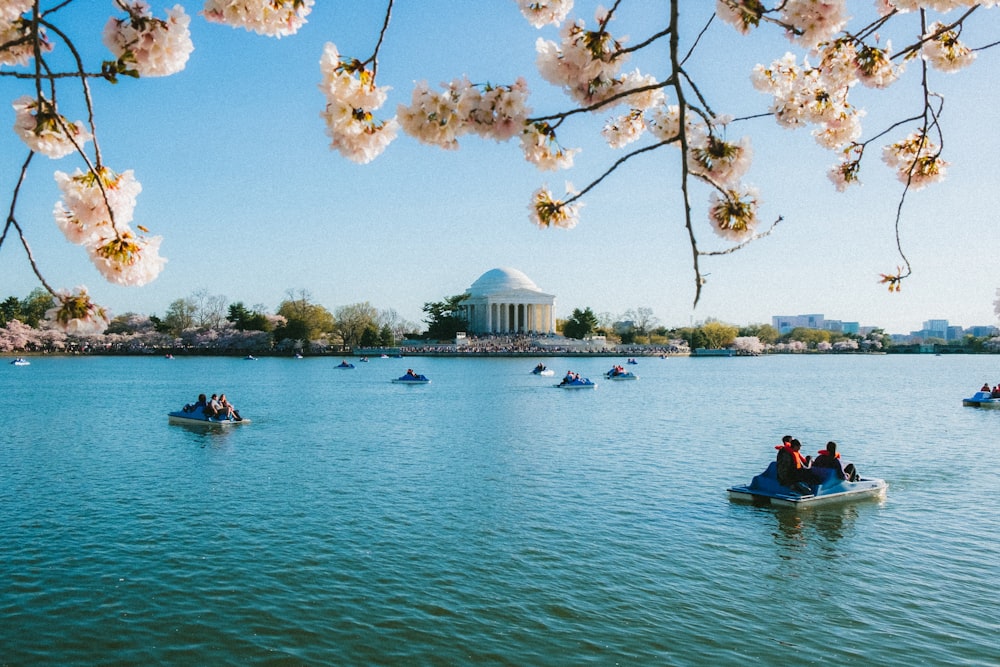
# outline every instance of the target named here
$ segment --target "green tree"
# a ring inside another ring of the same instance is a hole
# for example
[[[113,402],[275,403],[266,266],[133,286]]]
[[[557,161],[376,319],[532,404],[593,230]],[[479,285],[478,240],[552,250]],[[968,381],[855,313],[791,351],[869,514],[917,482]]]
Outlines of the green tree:
[[[569,319],[566,320],[563,329],[563,335],[569,338],[582,339],[595,330],[598,324],[598,319],[589,306],[582,311],[579,309],[574,309]]]
[[[731,325],[725,324],[716,320],[708,320],[700,328],[706,342],[705,347],[709,349],[719,349],[724,348],[733,344],[739,332],[738,327]]]
[[[172,302],[168,307],[162,322],[167,331],[174,336],[179,336],[182,332],[195,326],[195,320],[196,304],[189,298],[180,298]]]
[[[14,296],[10,296],[0,304],[0,326],[4,326],[9,322],[13,320],[21,320],[21,301]]]
[[[448,297],[444,301],[424,303],[423,310],[429,316],[424,320],[428,325],[426,338],[432,340],[442,340],[453,339],[458,332],[468,330],[468,321],[460,315],[460,306],[466,297],[465,293]]]
[[[33,328],[38,328],[40,321],[44,319],[46,311],[54,307],[55,301],[53,297],[46,289],[40,287],[32,290],[28,297],[20,302],[21,322]]]
[[[755,323],[739,328],[738,336],[745,337],[756,336],[762,343],[769,344],[773,344],[777,342],[781,335],[776,328],[769,324]]]
[[[375,332],[374,338],[377,339],[378,330],[376,323],[378,312],[368,301],[339,307],[335,312],[336,330],[342,338],[344,346],[348,348],[353,348],[359,345],[370,345],[373,343],[362,343],[362,338],[370,328]]]
[[[394,346],[396,342],[396,337],[392,327],[388,324],[383,324],[380,330],[378,344],[386,347]]]
[[[268,331],[272,328],[270,322],[265,314],[257,309],[249,309],[241,302],[230,304],[228,311],[227,320],[233,323],[235,328],[242,331]]]
[[[277,313],[286,319],[286,323],[274,329],[274,337],[277,341],[288,339],[308,342],[320,338],[325,334],[332,333],[335,329],[335,322],[334,317],[327,309],[320,305],[312,303],[309,293],[305,290],[300,290],[297,296],[290,289],[287,299],[280,304]]]
[[[821,342],[830,342],[831,336],[830,331],[801,327],[796,327],[789,332],[786,336],[786,340],[805,342],[808,346],[813,347]]]

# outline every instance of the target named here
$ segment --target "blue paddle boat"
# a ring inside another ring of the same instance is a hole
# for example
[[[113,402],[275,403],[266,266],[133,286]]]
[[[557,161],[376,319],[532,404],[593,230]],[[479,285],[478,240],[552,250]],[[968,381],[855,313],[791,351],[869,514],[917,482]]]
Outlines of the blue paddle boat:
[[[621,366],[615,366],[604,374],[607,379],[619,381],[626,380],[637,380],[638,376],[634,373],[626,370]]]
[[[962,402],[963,406],[990,408],[1000,408],[1000,397],[994,398],[991,392],[985,391],[979,391],[971,397],[963,399]]]
[[[346,360],[339,364],[334,368],[343,369],[353,369],[355,368],[354,364],[346,362]]]
[[[412,370],[408,370],[404,375],[392,380],[393,383],[401,384],[418,385],[428,384],[432,381],[422,374],[415,374]]]
[[[597,384],[592,381],[588,378],[566,375],[561,382],[552,386],[562,389],[596,389]]]
[[[777,463],[773,460],[764,472],[754,477],[749,485],[732,487],[727,490],[731,500],[752,502],[757,505],[799,506],[824,504],[834,502],[867,498],[883,498],[886,494],[888,485],[883,479],[861,478],[854,482],[840,479],[832,468],[811,468],[820,478],[820,482],[815,488],[809,487],[809,493],[796,491],[779,483],[777,477]]]
[[[251,419],[243,418],[230,419],[225,417],[210,417],[205,414],[203,406],[185,405],[181,410],[168,413],[168,422],[172,423],[190,425],[214,425],[245,424],[250,423]]]

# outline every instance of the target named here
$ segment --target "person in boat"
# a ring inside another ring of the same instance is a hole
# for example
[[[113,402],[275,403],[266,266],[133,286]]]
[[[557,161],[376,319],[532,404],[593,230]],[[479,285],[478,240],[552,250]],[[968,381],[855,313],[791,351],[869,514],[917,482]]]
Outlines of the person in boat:
[[[837,450],[837,444],[833,441],[829,441],[824,450],[819,450],[817,456],[812,463],[812,468],[832,468],[839,479],[845,480],[853,482],[857,481],[860,477],[853,463],[849,463],[845,466],[842,464],[840,454]]]
[[[220,409],[219,414],[226,419],[238,421],[242,421],[238,412],[232,404],[228,402],[225,394],[221,394],[219,398]]]
[[[561,384],[569,384],[575,381],[579,381],[579,374],[575,373],[572,371],[567,371],[567,373],[563,379],[562,378]]]
[[[809,486],[819,485],[820,479],[816,473],[809,469],[811,458],[801,455],[801,444],[799,440],[786,436],[789,440],[783,438],[782,445],[776,446],[777,452],[777,477],[780,484],[801,493],[811,493]]]
[[[1000,383],[993,388],[993,389],[991,393],[991,398],[1000,398]]]
[[[538,363],[536,367],[535,366],[535,371],[540,373],[546,369],[543,363]]]
[[[991,392],[991,388],[988,382],[987,382],[981,387],[980,391],[983,392]]]
[[[206,417],[211,418],[220,417],[222,407],[218,399],[218,394],[212,394],[210,399],[204,407],[203,412]]]

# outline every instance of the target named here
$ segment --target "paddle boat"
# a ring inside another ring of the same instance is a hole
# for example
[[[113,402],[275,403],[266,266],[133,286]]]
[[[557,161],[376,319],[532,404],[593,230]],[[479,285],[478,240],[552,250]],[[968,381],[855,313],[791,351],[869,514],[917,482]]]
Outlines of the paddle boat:
[[[258,360],[255,356],[251,355],[248,354],[248,355],[244,357],[244,360],[256,361]]]
[[[631,358],[627,360],[627,364],[633,365],[637,365],[639,363],[633,358]]]
[[[428,384],[432,381],[422,374],[415,374],[412,370],[408,370],[403,376],[392,380],[393,383],[414,385],[419,384]]]
[[[300,353],[295,353],[294,358],[297,359],[302,359],[304,358],[302,354]]]
[[[547,368],[544,364],[540,363],[531,371],[531,374],[538,376],[554,376],[554,370]]]
[[[9,363],[12,365],[17,366],[26,366],[31,365],[29,361],[21,357],[17,357]]]
[[[165,354],[165,359],[171,360],[174,359],[174,355],[173,355],[169,353]]]
[[[181,410],[168,413],[168,422],[172,423],[190,425],[214,425],[245,424],[250,423],[251,419],[243,418],[230,419],[225,417],[210,417],[205,414],[203,406],[198,406],[187,404]]]
[[[987,391],[977,391],[972,397],[963,399],[962,402],[963,406],[990,408],[1000,408],[1000,397],[993,397],[991,392]]]
[[[626,371],[622,366],[615,366],[604,374],[606,378],[617,381],[626,380],[637,380],[639,377],[630,371]]]
[[[804,487],[801,493],[780,484],[777,478],[777,463],[773,460],[762,473],[754,477],[749,485],[727,488],[730,500],[751,502],[756,505],[792,506],[809,506],[842,501],[870,498],[883,498],[887,491],[887,483],[881,479],[860,477],[854,482],[840,479],[833,468],[809,468],[820,477],[820,483],[806,493]]]
[[[568,373],[560,383],[553,385],[554,387],[562,389],[596,389],[597,384],[592,381],[588,378],[584,378],[572,373]]]
[[[334,368],[341,369],[353,369],[355,368],[354,364],[349,363],[344,360]]]
[[[362,356],[359,361],[363,363],[365,363],[369,362],[369,358],[366,356]]]

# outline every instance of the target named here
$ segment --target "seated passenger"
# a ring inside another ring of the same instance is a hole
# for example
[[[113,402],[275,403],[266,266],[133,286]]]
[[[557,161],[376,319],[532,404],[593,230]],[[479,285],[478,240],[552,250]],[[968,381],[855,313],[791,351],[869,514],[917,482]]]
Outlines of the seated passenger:
[[[800,452],[801,444],[796,438],[775,447],[778,451],[776,460],[777,466],[777,477],[780,484],[801,493],[812,493],[808,485],[817,485],[821,482],[819,476],[809,469],[809,461],[807,457],[803,457]]]
[[[222,407],[218,400],[217,394],[212,394],[210,399],[204,409],[204,413],[206,417],[212,418],[220,416]]]
[[[836,443],[832,441],[828,442],[825,450],[820,450],[816,458],[812,463],[812,467],[817,468],[831,468],[839,479],[855,482],[860,478],[854,465],[850,463],[845,466],[842,465]]]

